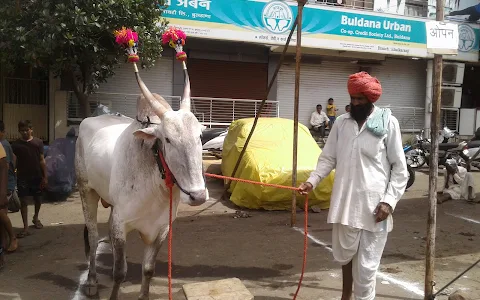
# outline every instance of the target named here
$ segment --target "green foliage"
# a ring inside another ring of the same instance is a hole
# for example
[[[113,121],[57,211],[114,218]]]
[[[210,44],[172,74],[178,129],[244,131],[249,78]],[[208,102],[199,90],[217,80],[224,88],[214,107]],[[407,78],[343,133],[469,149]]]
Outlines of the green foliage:
[[[65,75],[72,79],[75,93],[81,101],[86,101],[87,97],[102,83],[114,74],[114,67],[120,62],[126,61],[125,51],[116,44],[113,32],[123,26],[129,27],[138,32],[139,36],[139,48],[140,64],[150,68],[162,54],[161,35],[167,26],[165,19],[161,17],[164,0],[15,0],[8,0],[0,8],[0,55],[0,61],[7,69],[18,63],[28,63],[38,67],[48,68],[56,75]]]

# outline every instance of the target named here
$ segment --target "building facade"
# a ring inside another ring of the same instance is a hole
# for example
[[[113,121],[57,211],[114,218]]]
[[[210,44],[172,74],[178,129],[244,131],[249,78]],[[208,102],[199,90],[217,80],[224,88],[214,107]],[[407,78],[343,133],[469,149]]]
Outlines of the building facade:
[[[349,101],[346,85],[349,74],[364,70],[381,80],[384,92],[378,105],[391,107],[404,132],[418,131],[429,126],[432,91],[432,54],[428,53],[426,45],[426,24],[432,16],[432,5],[422,1],[398,0],[394,7],[387,7],[387,1],[377,0],[373,2],[350,0],[327,1],[310,1],[304,8],[302,33],[302,53],[299,121],[306,125],[317,104],[326,106],[328,98],[333,98],[341,115]],[[297,1],[265,0],[169,0],[163,14],[170,24],[185,31],[187,35],[186,51],[195,112],[200,121],[207,125],[225,125],[238,118],[254,116],[259,102],[264,98],[297,13]],[[480,104],[480,88],[475,83],[479,58],[479,25],[462,22],[456,18],[459,28],[459,46],[457,56],[444,56],[444,84],[442,100],[442,124],[465,135],[473,134],[476,127],[480,127],[480,116],[476,109]],[[100,102],[119,112],[135,118],[136,98],[139,92],[134,79],[132,67],[126,64],[119,67],[114,77],[100,87],[96,94],[92,96],[92,103]],[[163,56],[151,70],[141,70],[143,78],[151,90],[165,96],[175,107],[183,90],[183,76],[180,63],[173,58],[173,50],[166,46]],[[293,103],[295,68],[295,33],[281,68],[269,94],[265,115],[293,118]],[[57,91],[52,111],[58,112],[51,122],[54,136],[58,137],[74,123],[76,106],[71,91]]]

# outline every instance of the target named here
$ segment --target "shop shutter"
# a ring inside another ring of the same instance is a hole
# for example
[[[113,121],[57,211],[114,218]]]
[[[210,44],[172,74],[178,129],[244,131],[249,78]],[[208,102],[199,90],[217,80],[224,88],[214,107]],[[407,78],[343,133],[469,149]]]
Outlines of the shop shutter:
[[[345,113],[345,107],[350,101],[347,89],[348,76],[360,71],[361,66],[347,62],[342,62],[324,61],[319,64],[301,64],[299,121],[303,124],[309,126],[309,119],[317,104],[321,104],[325,110],[329,97],[334,98],[338,110],[337,115]],[[383,90],[383,94],[377,105],[381,106],[410,107],[424,108],[425,98],[426,74],[426,62],[418,60],[396,59],[389,58],[381,65],[369,65],[368,72],[380,80]],[[280,117],[293,119],[293,113],[295,69],[295,62],[283,64],[279,74],[277,98],[280,102]],[[424,123],[424,111],[416,109],[414,116],[414,109],[392,109],[393,113],[399,120],[402,129],[422,128]]]
[[[350,102],[349,96],[347,90],[347,81],[349,75],[358,71],[360,66],[347,62],[338,62],[324,61],[319,64],[313,64],[301,63],[300,88],[299,122],[309,127],[310,116],[315,109],[317,104],[321,104],[326,113],[326,106],[329,98],[333,98],[338,109],[337,116],[345,112],[345,105]],[[279,100],[279,109],[280,117],[285,118],[293,119],[294,115],[293,108],[295,84],[295,62],[283,64],[280,70],[278,80],[277,100]]]
[[[131,63],[120,64],[116,70],[114,76],[108,79],[106,83],[101,84],[96,94],[92,95],[91,99],[95,101],[99,100],[103,103],[108,102],[112,103],[111,110],[119,112],[133,118],[136,116],[136,108],[137,98],[140,92],[135,76],[133,67]],[[167,98],[173,94],[173,62],[171,57],[161,57],[152,68],[146,69],[140,69],[139,73],[142,79],[152,93],[157,93]]]
[[[229,98],[242,99],[257,99],[261,100],[265,95],[268,82],[268,64],[264,63],[241,62],[235,61],[225,61],[191,58],[188,62],[188,68],[191,81],[192,96],[197,97]]]
[[[385,106],[390,105],[394,116],[398,119],[401,130],[421,130],[424,126],[425,115],[426,81],[426,76],[427,62],[423,60],[401,59],[394,59],[390,58],[381,66],[372,68],[372,75],[377,77],[382,84],[383,93],[381,99],[377,102],[379,106]]]
[[[260,63],[229,61],[225,61],[191,58],[188,62],[188,67],[191,84],[192,97],[204,97],[208,99],[194,99],[193,103],[196,114],[209,116],[207,121],[214,123],[229,123],[234,119],[254,117],[256,109],[259,107],[257,103],[247,100],[260,100],[265,97],[268,81],[268,63]],[[248,101],[234,101],[220,100],[211,102],[209,98],[222,98],[245,99]],[[264,112],[274,108],[266,106]]]

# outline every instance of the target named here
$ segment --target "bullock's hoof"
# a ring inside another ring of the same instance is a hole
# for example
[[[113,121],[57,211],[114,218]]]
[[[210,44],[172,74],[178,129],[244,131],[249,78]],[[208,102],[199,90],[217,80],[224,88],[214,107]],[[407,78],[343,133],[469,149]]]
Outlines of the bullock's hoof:
[[[149,300],[149,296],[147,295],[140,295],[138,298],[138,300]]]
[[[98,292],[98,289],[96,284],[92,285],[93,284],[85,284],[83,287],[83,291],[85,295],[89,297],[96,296]]]

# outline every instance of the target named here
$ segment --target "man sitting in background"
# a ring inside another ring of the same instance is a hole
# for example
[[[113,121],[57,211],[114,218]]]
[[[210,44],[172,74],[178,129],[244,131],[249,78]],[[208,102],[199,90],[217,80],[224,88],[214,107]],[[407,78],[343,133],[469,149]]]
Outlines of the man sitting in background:
[[[312,130],[315,132],[320,133],[320,137],[323,138],[325,135],[325,131],[326,125],[327,127],[329,123],[329,119],[325,112],[322,111],[322,105],[318,104],[316,107],[316,111],[312,113],[310,121],[310,125],[312,126]]]
[[[445,164],[446,168],[444,175],[444,179],[445,183],[442,195],[437,198],[437,203],[441,204],[442,203],[449,200],[453,200],[464,199],[468,201],[474,201],[476,198],[474,186],[474,180],[472,174],[467,171],[466,168],[457,165],[457,162],[453,159],[448,159]]]

